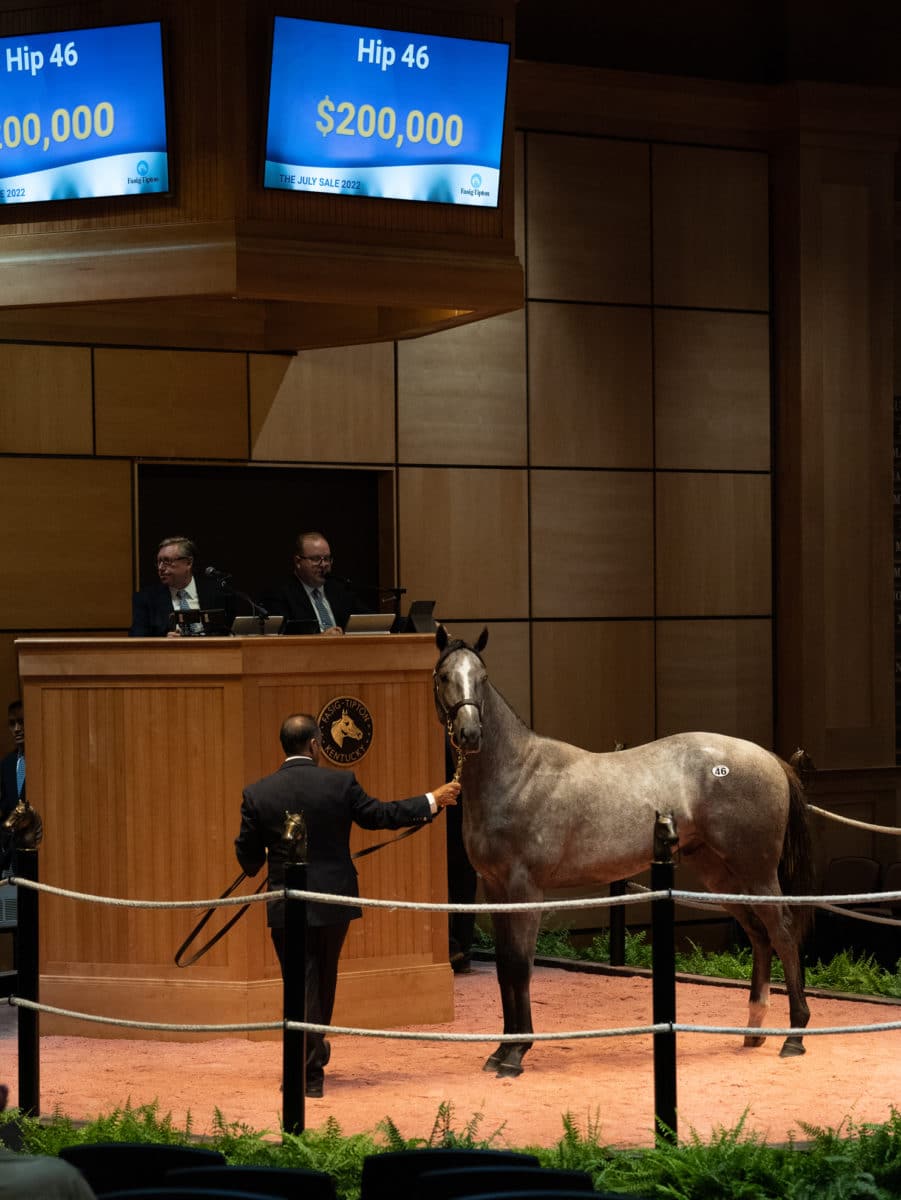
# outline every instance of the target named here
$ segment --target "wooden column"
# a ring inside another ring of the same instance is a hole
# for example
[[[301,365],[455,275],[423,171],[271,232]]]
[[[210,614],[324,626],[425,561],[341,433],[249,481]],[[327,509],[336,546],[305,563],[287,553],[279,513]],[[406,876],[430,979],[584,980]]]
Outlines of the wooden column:
[[[872,90],[794,85],[779,92],[773,106],[777,133],[773,164],[776,449],[777,596],[776,745],[785,754],[802,744],[821,768],[885,767],[895,762],[892,596],[892,361],[893,157],[897,145],[898,115],[895,97]]]

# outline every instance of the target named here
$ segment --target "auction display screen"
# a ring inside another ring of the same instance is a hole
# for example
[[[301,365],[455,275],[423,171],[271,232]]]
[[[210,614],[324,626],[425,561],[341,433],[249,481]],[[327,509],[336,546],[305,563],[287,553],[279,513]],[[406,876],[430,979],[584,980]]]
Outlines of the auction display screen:
[[[161,30],[160,22],[0,38],[0,203],[16,203],[165,192],[169,191],[167,141]]]
[[[416,34],[282,17],[275,17],[266,139],[265,186],[269,188],[492,207],[497,207],[509,53],[507,44]]]

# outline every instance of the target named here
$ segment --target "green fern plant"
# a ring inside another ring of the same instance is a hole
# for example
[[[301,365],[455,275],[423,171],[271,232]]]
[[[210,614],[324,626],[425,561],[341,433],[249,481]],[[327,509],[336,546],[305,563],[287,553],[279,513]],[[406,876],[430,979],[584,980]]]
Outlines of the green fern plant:
[[[856,1124],[848,1118],[836,1129],[798,1123],[809,1142],[769,1147],[760,1136],[746,1131],[746,1116],[731,1130],[719,1128],[706,1142],[693,1131],[683,1142],[662,1142],[652,1149],[619,1151],[602,1143],[599,1110],[588,1116],[583,1130],[571,1112],[563,1114],[563,1136],[553,1148],[523,1147],[545,1165],[589,1171],[596,1189],[636,1194],[653,1200],[896,1200],[901,1194],[901,1112],[893,1108],[886,1123]],[[306,1167],[327,1172],[334,1179],[339,1200],[359,1200],[363,1160],[372,1154],[424,1145],[490,1146],[500,1135],[500,1128],[485,1138],[481,1133],[482,1114],[475,1114],[459,1128],[451,1101],[440,1104],[428,1139],[407,1139],[389,1116],[378,1125],[378,1137],[367,1133],[345,1136],[332,1116],[321,1129],[277,1137],[239,1123],[227,1124],[218,1112],[212,1136],[203,1142],[220,1150],[231,1163]],[[16,1122],[27,1153],[54,1154],[64,1145],[101,1139],[191,1143],[190,1118],[180,1131],[156,1103],[135,1108],[127,1105],[80,1127],[58,1112],[46,1122],[27,1117],[15,1110],[0,1114],[0,1124]]]
[[[893,972],[884,968],[871,956],[843,951],[827,963],[818,962],[806,968],[807,986],[855,994],[901,998],[901,958]],[[682,973],[746,981],[750,980],[752,971],[752,953],[747,947],[721,952],[709,952],[689,941],[689,950],[676,952],[676,970]],[[605,930],[595,936],[589,946],[576,946],[567,930],[540,930],[536,948],[536,957],[568,959],[604,963],[610,960],[609,932]],[[648,969],[652,967],[652,950],[645,930],[625,932],[625,962],[627,966]],[[494,944],[489,930],[478,928],[474,948],[492,952]],[[782,964],[776,956],[772,965],[772,979],[784,983]]]

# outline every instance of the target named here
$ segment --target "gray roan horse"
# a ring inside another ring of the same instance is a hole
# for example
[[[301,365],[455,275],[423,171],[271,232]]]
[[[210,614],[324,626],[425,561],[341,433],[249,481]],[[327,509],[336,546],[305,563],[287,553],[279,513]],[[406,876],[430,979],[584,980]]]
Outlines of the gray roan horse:
[[[596,754],[531,732],[490,682],[481,655],[489,637],[485,628],[474,646],[452,639],[441,625],[436,636],[439,656],[434,674],[435,705],[454,745],[466,755],[462,770],[463,832],[467,854],[483,881],[487,902],[522,903],[541,901],[546,890],[630,878],[652,860],[656,812],[673,814],[681,859],[692,864],[708,890],[724,893],[769,896],[811,894],[809,837],[806,803],[798,776],[788,762],[750,742],[718,734],[692,732],[667,737],[632,749]],[[809,1020],[799,946],[810,912],[799,905],[729,905],[729,910],[748,934],[753,952],[748,1026],[761,1028],[768,1003],[773,952],[783,961],[792,1028],[804,1028]],[[497,975],[502,1001],[505,1033],[531,1033],[530,980],[541,913],[534,912],[494,915]],[[533,1043],[524,1037],[522,1043],[502,1042],[484,1065],[499,1075],[520,1075],[522,1059]],[[801,1037],[795,1034],[783,1042],[782,1057],[805,1053]],[[744,1045],[760,1046],[766,1038],[748,1034]]]

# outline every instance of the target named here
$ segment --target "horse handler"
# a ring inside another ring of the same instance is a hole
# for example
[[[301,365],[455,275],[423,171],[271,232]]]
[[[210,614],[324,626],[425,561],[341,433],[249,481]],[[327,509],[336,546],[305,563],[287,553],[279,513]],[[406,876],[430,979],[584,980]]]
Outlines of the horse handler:
[[[244,789],[241,811],[241,828],[234,844],[238,861],[247,875],[254,876],[268,859],[270,890],[283,888],[288,843],[283,840],[286,812],[303,814],[308,838],[308,891],[359,896],[357,874],[350,855],[349,840],[352,822],[366,829],[396,829],[430,822],[440,809],[455,804],[461,785],[447,782],[426,793],[407,799],[383,803],[363,791],[352,772],[319,767],[320,733],[316,719],[308,714],[293,714],[284,719],[279,737],[286,757],[279,770]],[[305,987],[307,1021],[325,1025],[331,1023],[336,989],[339,957],[351,920],[363,916],[360,907],[308,903]],[[330,1044],[322,1033],[308,1033],[305,1084],[306,1096],[322,1097],[324,1070],[330,1056]],[[278,899],[267,903],[269,930],[284,977],[285,960],[284,900]]]

